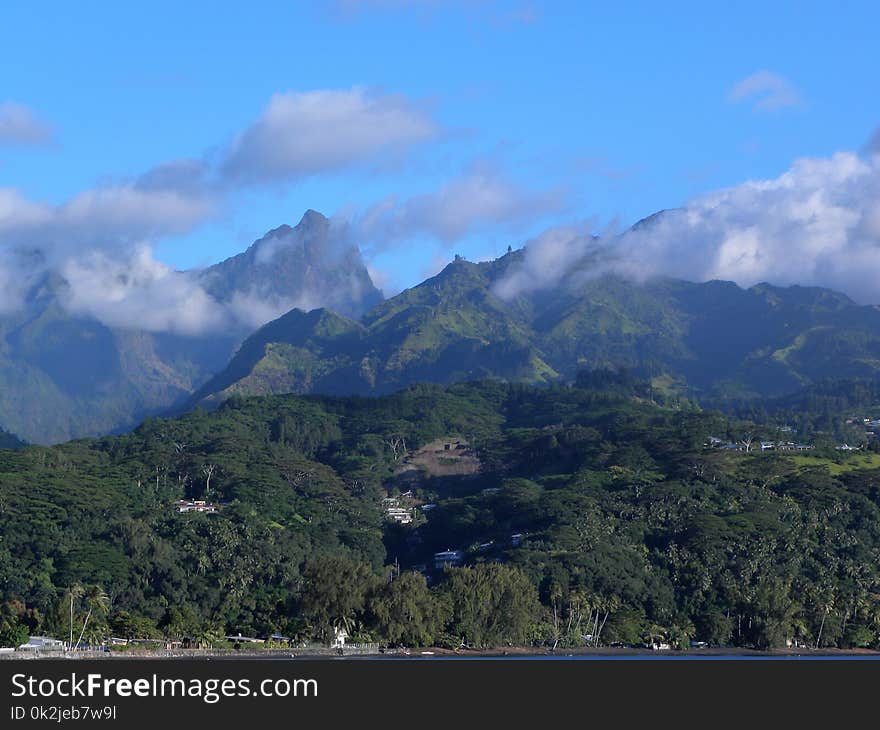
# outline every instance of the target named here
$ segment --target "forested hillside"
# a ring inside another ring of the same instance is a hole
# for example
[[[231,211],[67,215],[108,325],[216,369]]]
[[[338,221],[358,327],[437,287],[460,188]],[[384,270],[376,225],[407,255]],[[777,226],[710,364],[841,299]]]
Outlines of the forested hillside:
[[[526,277],[527,248],[476,264],[458,257],[439,274],[372,307],[360,318],[350,319],[328,309],[307,312],[294,309],[250,335],[226,367],[197,390],[187,404],[212,407],[232,395],[257,395],[277,393],[385,394],[417,382],[450,383],[488,378],[536,384],[570,382],[580,369],[627,368],[653,380],[657,389],[723,405],[737,400],[757,403],[766,398],[790,394],[825,378],[875,378],[880,360],[880,311],[875,307],[858,305],[843,294],[822,288],[760,284],[746,289],[725,281],[692,282],[663,278],[637,282],[610,275],[599,275],[584,261],[554,287],[512,289],[510,282]]]
[[[381,399],[281,396],[230,399],[217,411],[148,421],[129,435],[0,452],[0,632],[37,631],[67,638],[71,631],[95,640],[110,635],[185,638],[208,645],[226,633],[326,639],[334,626],[345,625],[353,637],[405,644],[494,645],[548,640],[566,645],[701,641],[763,647],[795,641],[824,646],[876,646],[880,640],[880,464],[870,451],[848,455],[828,448],[797,455],[707,448],[710,435],[727,442],[772,437],[775,429],[699,410],[683,401],[660,402],[648,384],[618,373],[583,374],[572,387],[538,388],[494,382],[415,386]],[[406,524],[389,518],[391,501],[412,517]],[[436,552],[454,553],[453,567],[438,567]],[[182,511],[179,500],[215,511]]]

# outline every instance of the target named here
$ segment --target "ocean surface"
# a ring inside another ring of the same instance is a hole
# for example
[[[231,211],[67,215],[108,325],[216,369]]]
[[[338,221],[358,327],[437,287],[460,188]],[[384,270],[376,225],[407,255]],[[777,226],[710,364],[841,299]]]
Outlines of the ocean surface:
[[[510,656],[462,657],[458,656],[414,657],[409,658],[444,661],[557,661],[876,661],[880,660],[880,655],[744,655],[740,654],[720,655],[691,655],[659,656],[644,654],[646,655],[568,655],[546,656]]]
[[[393,656],[383,655],[336,657],[341,661],[356,660],[452,661],[641,661],[808,661],[880,661],[880,653],[872,654],[848,654],[843,652],[832,654],[813,653],[803,654],[748,654],[740,653],[722,654],[663,654],[643,653],[600,654],[504,655],[425,655]]]

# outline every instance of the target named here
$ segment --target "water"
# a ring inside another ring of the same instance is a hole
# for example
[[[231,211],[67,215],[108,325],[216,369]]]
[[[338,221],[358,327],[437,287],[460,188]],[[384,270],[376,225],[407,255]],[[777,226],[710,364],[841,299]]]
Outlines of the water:
[[[647,654],[597,655],[553,655],[493,656],[426,656],[410,657],[416,659],[463,661],[618,661],[876,661],[880,660],[880,654],[874,655],[752,655],[736,654],[690,655],[661,655]]]

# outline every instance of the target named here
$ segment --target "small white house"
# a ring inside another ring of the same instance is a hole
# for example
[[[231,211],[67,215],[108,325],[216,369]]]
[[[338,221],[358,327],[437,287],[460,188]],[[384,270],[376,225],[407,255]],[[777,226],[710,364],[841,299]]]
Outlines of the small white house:
[[[64,651],[64,642],[50,637],[34,636],[30,636],[28,642],[19,646],[17,651]]]
[[[412,512],[410,509],[398,507],[388,507],[386,510],[386,515],[387,519],[403,524],[410,524],[412,521]]]

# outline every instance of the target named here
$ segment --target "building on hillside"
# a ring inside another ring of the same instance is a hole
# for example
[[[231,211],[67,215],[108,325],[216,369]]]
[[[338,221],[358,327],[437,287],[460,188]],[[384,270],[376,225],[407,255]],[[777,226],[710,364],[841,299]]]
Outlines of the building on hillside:
[[[219,505],[203,500],[178,500],[175,504],[177,512],[182,513],[194,512],[205,513],[215,513],[219,510]]]
[[[401,524],[410,524],[412,521],[412,512],[409,508],[393,507],[388,507],[385,511],[386,518]]]
[[[464,555],[461,550],[446,550],[434,554],[434,564],[436,569],[440,570],[448,565],[452,566],[459,565],[463,562]]]

